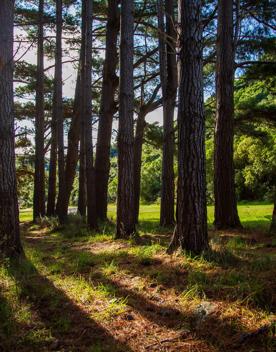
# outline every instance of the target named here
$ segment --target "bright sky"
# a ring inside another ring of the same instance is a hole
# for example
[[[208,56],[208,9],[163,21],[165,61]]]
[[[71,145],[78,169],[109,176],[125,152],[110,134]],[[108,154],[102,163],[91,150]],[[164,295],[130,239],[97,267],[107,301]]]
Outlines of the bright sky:
[[[74,67],[74,63],[63,63],[63,96],[70,97],[68,98],[73,98],[75,93],[75,88],[77,72],[76,68]],[[35,44],[26,52],[29,46],[28,43],[24,45],[21,44],[18,51],[18,43],[15,43],[14,51],[16,52],[15,59],[16,60],[20,59],[32,64],[36,64],[36,59],[37,49]],[[155,111],[148,114],[147,119],[148,122],[157,122],[162,123],[162,109],[160,108]],[[46,68],[53,65],[54,61],[49,59],[45,56],[44,63],[44,67]],[[17,28],[15,30],[15,37],[25,37],[25,32]],[[54,68],[47,70],[47,75],[54,77]],[[63,61],[71,60],[69,56],[64,55]],[[73,54],[69,53],[70,57]],[[23,53],[25,55],[22,57]]]

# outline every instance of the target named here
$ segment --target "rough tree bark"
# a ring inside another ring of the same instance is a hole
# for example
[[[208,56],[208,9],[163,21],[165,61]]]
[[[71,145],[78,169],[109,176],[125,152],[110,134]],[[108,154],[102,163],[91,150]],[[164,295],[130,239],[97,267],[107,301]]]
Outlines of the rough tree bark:
[[[78,212],[82,217],[86,216],[87,198],[86,168],[85,146],[85,138],[84,121],[83,114],[81,114],[81,120],[82,118],[81,125],[80,147],[79,162],[79,177],[78,198]]]
[[[108,183],[110,167],[110,147],[111,141],[113,116],[116,112],[115,93],[118,86],[118,79],[116,75],[116,70],[118,62],[117,45],[117,41],[120,24],[120,17],[118,5],[118,0],[108,0],[108,16],[106,30],[106,54],[104,63],[103,74],[102,92],[100,109],[97,141],[95,162],[96,194],[97,216],[101,219],[107,219],[108,188]]]
[[[13,105],[13,32],[14,10],[14,1],[10,0],[5,0],[0,2],[0,21],[1,25],[0,38],[0,257],[5,258],[5,257],[16,258],[23,254],[23,251],[20,240],[19,221],[19,215],[16,182],[15,159],[14,126]]]
[[[91,83],[92,75],[92,40],[93,0],[83,0],[83,19],[85,31],[85,61],[83,67],[83,74],[82,79],[85,83],[83,85],[84,89],[82,97],[83,103],[83,114],[85,121],[85,147],[86,169],[87,195],[87,224],[92,229],[97,229],[97,223],[96,201],[95,192],[95,171],[93,163],[93,154],[92,131],[92,81]]]
[[[160,62],[163,102],[163,151],[162,174],[161,200],[160,215],[160,226],[169,226],[174,224],[174,142],[174,128],[173,124],[174,120],[174,112],[177,87],[177,72],[175,46],[176,42],[176,32],[174,26],[175,22],[174,13],[174,0],[165,0],[165,7],[166,25],[164,25],[164,15],[162,10],[163,4],[163,0],[159,0],[159,13],[159,28],[161,32],[160,44],[163,42],[165,44],[160,45]],[[164,41],[164,33],[166,37],[166,44]],[[161,56],[165,56],[163,60]]]
[[[86,25],[84,16],[85,8],[85,4],[83,1],[82,14],[81,41],[82,49],[80,57],[80,91],[81,95],[80,106],[81,124],[80,125],[80,142],[79,165],[79,179],[78,202],[78,211],[81,216],[86,216],[87,204],[87,193],[86,170],[86,123],[84,111],[85,108],[83,96],[85,91],[85,56],[86,56],[85,52],[86,42],[85,37]]]
[[[45,216],[45,189],[44,144],[44,38],[43,27],[44,5],[44,0],[40,0],[39,3],[38,20],[37,53],[37,66],[36,105],[35,128],[35,163],[34,186],[33,209],[33,219],[34,221],[39,217]]]
[[[56,191],[56,181],[57,159],[57,133],[56,122],[53,117],[53,115],[52,114],[51,129],[51,142],[50,151],[49,172],[48,188],[47,209],[47,213],[46,211],[47,216],[54,216],[55,214]]]
[[[234,51],[233,28],[233,0],[220,0],[218,8],[217,54],[216,75],[216,91],[217,97],[216,116],[215,139],[214,164],[214,184],[215,206],[215,219],[214,224],[217,229],[221,229],[241,227],[237,209],[235,190],[233,152],[234,124],[234,101],[233,97],[234,91]]]
[[[133,115],[134,111],[133,106],[134,95],[133,72],[134,40],[134,0],[122,0],[121,5],[121,30],[120,53],[120,86],[119,101],[120,99],[119,116],[118,145],[118,187],[117,210],[117,225],[116,238],[126,238],[135,233],[134,194],[134,146]]]
[[[142,108],[141,108],[138,114],[137,118],[135,134],[134,145],[134,199],[135,197],[134,202],[135,222],[138,223],[139,215],[140,196],[141,184],[141,177],[142,155],[142,151],[144,132],[146,125],[145,117],[146,117],[147,112]]]
[[[65,191],[65,170],[64,147],[64,138],[63,115],[62,86],[62,0],[56,0],[56,41],[55,64],[55,73],[54,88],[53,111],[53,117],[57,123],[57,139],[58,161],[58,193],[62,195]],[[61,222],[64,222],[65,219],[63,215],[61,204],[57,202],[56,212]]]
[[[62,212],[62,216],[66,219],[68,212],[69,203],[74,181],[79,155],[80,128],[81,123],[80,104],[81,106],[80,80],[80,73],[78,73],[75,91],[75,95],[74,102],[72,119],[68,133],[68,144],[66,160],[65,171],[65,185],[66,191],[62,194],[58,194],[58,203],[60,203],[60,212]]]
[[[179,99],[178,124],[178,146],[179,150],[178,161],[178,181],[177,204],[177,222],[175,234],[182,249],[193,252],[197,254],[208,248],[207,216],[205,174],[205,148],[204,144],[205,134],[205,128],[203,98],[202,46],[202,31],[200,18],[201,0],[181,0],[180,7],[181,29],[181,34],[179,39],[180,47],[180,59],[181,65]]]

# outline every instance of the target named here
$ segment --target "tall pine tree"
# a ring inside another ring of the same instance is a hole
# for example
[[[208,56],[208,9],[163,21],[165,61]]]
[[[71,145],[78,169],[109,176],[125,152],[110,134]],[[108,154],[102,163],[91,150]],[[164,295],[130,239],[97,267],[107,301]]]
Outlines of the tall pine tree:
[[[10,0],[5,0],[0,2],[0,21],[1,25],[0,38],[0,257],[8,257],[13,258],[17,257],[23,253],[23,251],[20,240],[19,221],[19,215],[16,183],[15,160],[14,125],[13,96],[13,32],[14,10],[14,1]]]

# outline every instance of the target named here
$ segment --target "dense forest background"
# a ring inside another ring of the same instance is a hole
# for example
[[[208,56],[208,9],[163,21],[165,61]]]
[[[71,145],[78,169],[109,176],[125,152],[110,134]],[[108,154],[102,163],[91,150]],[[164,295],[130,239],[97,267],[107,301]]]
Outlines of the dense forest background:
[[[240,25],[236,57],[235,90],[235,132],[234,149],[235,179],[238,201],[273,201],[275,180],[275,69],[273,61],[275,50],[274,26],[273,21],[274,11],[270,2],[248,2],[240,3]],[[142,159],[141,201],[145,203],[160,202],[161,192],[162,156],[162,128],[161,91],[155,92],[156,86],[160,85],[158,53],[155,49],[158,45],[157,17],[154,13],[155,4],[136,1],[137,20],[135,38],[135,59],[138,63],[135,67],[135,102],[136,122],[142,106],[153,98],[151,110],[159,108],[154,114],[147,113]],[[19,1],[17,5],[16,18],[16,37],[15,50],[17,50],[15,70],[16,94],[16,132],[18,187],[21,207],[31,207],[33,200],[35,95],[36,66],[35,62],[37,34],[36,24],[37,14],[37,3],[30,1]],[[65,2],[64,6],[63,43],[63,77],[65,86],[63,98],[65,121],[65,137],[70,127],[74,106],[73,87],[78,65],[78,53],[80,46],[80,2]],[[204,35],[204,80],[206,123],[207,185],[208,203],[213,205],[213,171],[215,100],[215,71],[216,17],[208,19]],[[46,126],[45,136],[46,184],[49,176],[50,124],[52,105],[55,39],[54,17],[55,13],[54,3],[45,2],[44,27],[46,37],[44,41],[46,66],[44,70],[45,90],[45,106]],[[97,144],[98,121],[100,112],[102,69],[105,48],[106,2],[96,1],[94,5],[94,15],[96,19],[93,23],[94,42],[93,57],[93,145]],[[115,111],[113,126],[111,157],[111,167],[108,192],[108,198],[110,202],[116,201],[117,183],[116,161],[117,153],[116,141],[117,129],[117,115]],[[208,1],[204,9],[206,18],[212,16],[216,6],[216,2]],[[76,206],[78,201],[78,183],[76,178],[71,198],[71,204]],[[141,103],[141,91],[145,97]],[[67,146],[67,138],[65,138],[65,151]],[[177,172],[175,157],[175,171]]]

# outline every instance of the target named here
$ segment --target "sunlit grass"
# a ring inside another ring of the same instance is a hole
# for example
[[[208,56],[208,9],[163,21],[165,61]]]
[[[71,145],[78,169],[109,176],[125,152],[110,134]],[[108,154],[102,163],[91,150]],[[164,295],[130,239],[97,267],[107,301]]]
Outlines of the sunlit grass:
[[[260,229],[267,230],[269,226],[271,220],[273,205],[265,203],[243,203],[238,205],[238,209],[240,218],[244,226],[252,229]],[[140,231],[151,229],[156,232],[160,227],[155,228],[159,222],[160,206],[159,204],[152,204],[148,205],[140,205],[140,215],[139,219],[142,224],[139,228]],[[32,209],[22,209],[20,212],[20,222],[27,222],[32,220]],[[108,208],[108,215],[111,220],[115,221],[116,217],[116,204],[110,204]],[[208,222],[211,227],[214,219],[214,206],[208,206]],[[108,223],[102,231],[109,234],[112,229]],[[74,228],[70,231],[74,233]],[[83,234],[85,237],[85,230]],[[73,228],[76,225],[72,225]]]
[[[114,326],[125,325],[125,316],[136,314],[143,319],[130,326],[138,337],[141,332],[137,327],[141,324],[150,324],[151,318],[158,326],[161,317],[165,318],[169,306],[177,310],[184,316],[174,316],[173,328],[176,332],[183,323],[183,317],[191,316],[202,302],[209,302],[219,307],[216,316],[218,327],[222,318],[226,323],[230,334],[256,329],[265,324],[271,324],[273,317],[272,312],[275,308],[273,281],[275,274],[275,254],[273,250],[273,238],[266,233],[271,217],[272,205],[260,204],[241,204],[239,208],[240,217],[244,225],[249,227],[250,231],[220,232],[210,231],[211,247],[209,251],[197,257],[180,252],[172,256],[166,255],[166,249],[173,229],[159,229],[159,205],[141,205],[140,242],[130,241],[115,241],[113,237],[115,226],[111,221],[100,225],[97,233],[88,231],[82,219],[77,216],[70,216],[69,223],[64,227],[56,226],[53,219],[44,219],[37,225],[27,225],[23,227],[23,240],[27,260],[22,262],[19,269],[14,269],[4,264],[0,266],[0,349],[2,336],[8,336],[4,350],[51,350],[50,346],[55,346],[56,336],[72,335],[77,327],[71,309],[76,308],[90,320],[105,327],[115,335]],[[92,347],[86,351],[108,351],[96,340]],[[21,221],[26,222],[31,220],[31,210],[21,211]],[[115,220],[115,205],[110,205],[109,216]],[[210,226],[212,221],[213,206],[208,208]],[[202,340],[196,331],[192,338]],[[268,336],[265,341],[268,347],[272,343]],[[166,329],[163,320],[159,328]],[[210,325],[208,333],[215,333]],[[150,336],[151,324],[148,328]]]

